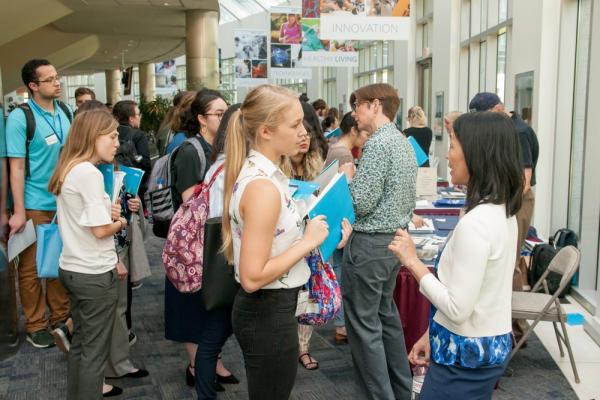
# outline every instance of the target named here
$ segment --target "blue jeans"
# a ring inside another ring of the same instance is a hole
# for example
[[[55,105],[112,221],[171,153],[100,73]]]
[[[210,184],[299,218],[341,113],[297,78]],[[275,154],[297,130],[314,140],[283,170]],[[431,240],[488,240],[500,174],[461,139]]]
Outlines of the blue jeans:
[[[231,316],[231,308],[225,308],[208,311],[204,310],[203,315],[190,315],[189,318],[200,318],[202,322],[202,329],[198,334],[198,346],[195,358],[195,386],[198,399],[201,400],[216,399],[215,383],[216,377],[216,367],[218,356],[223,346],[228,338],[232,333]]]
[[[333,254],[332,258],[332,262],[333,270],[335,274],[341,289],[342,283],[342,267],[343,249],[336,249]],[[345,319],[344,312],[343,301],[342,301],[340,309],[338,313],[334,318],[334,325],[337,327],[345,327]]]

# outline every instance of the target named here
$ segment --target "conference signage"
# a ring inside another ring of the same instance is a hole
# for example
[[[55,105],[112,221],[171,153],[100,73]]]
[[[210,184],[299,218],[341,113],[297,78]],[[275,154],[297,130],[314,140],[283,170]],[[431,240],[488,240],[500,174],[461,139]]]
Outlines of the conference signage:
[[[410,25],[410,0],[302,0],[308,2],[313,1],[319,7],[321,40],[408,40]]]
[[[325,40],[321,38],[321,2],[318,0],[302,0],[302,17],[301,24],[303,36],[302,45],[302,54],[301,65],[306,66],[323,67],[327,66],[334,67],[357,67],[359,62],[358,53],[355,49],[353,41],[344,39],[338,40]]]

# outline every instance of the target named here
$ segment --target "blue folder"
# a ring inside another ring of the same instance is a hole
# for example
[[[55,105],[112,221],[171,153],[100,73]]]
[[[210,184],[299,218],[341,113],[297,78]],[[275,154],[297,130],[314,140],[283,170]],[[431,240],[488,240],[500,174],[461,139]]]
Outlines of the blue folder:
[[[325,241],[320,245],[319,250],[323,261],[327,262],[333,254],[342,237],[342,221],[345,217],[352,225],[354,223],[355,217],[352,199],[345,174],[339,173],[323,191],[316,203],[313,205],[308,214],[311,219],[322,214],[326,216],[329,229],[329,234]]]
[[[318,190],[320,186],[318,183],[310,181],[302,181],[294,179],[289,179],[289,186],[292,191],[292,198],[297,200],[300,199],[307,199],[312,195]]]
[[[416,156],[417,164],[419,167],[429,160],[428,156],[423,150],[417,142],[415,138],[411,136],[407,138],[409,142],[412,146]]]
[[[103,176],[105,192],[109,195],[109,198],[112,198],[113,191],[114,173],[114,164],[99,164],[97,168],[100,170]]]
[[[325,133],[324,136],[327,139],[329,139],[333,137],[337,137],[341,136],[341,131],[339,127],[337,127],[337,128],[331,131]]]
[[[119,165],[119,170],[123,171],[126,175],[125,174],[124,181],[125,191],[135,197],[137,194],[144,174],[143,170],[136,168]]]

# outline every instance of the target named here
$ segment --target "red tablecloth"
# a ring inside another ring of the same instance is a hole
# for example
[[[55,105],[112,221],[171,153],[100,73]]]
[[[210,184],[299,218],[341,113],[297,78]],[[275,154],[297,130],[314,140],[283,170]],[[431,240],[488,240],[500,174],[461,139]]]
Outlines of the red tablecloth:
[[[408,269],[402,266],[397,277],[396,288],[394,294],[394,299],[398,308],[404,332],[405,341],[407,352],[409,352],[416,341],[427,331],[430,307],[430,303],[419,291],[419,285]]]

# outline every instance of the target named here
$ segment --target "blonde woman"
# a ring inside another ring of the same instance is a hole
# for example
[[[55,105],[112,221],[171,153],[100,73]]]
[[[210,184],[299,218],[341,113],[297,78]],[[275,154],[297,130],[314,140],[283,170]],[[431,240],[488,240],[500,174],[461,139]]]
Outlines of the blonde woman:
[[[432,140],[432,131],[427,125],[427,119],[422,108],[418,106],[414,106],[409,109],[408,114],[408,120],[410,127],[404,130],[404,133],[407,138],[413,136],[419,145],[426,154],[429,155],[430,148]],[[426,167],[430,167],[429,160],[428,160],[421,166]]]
[[[103,162],[111,163],[119,145],[117,129],[118,123],[107,110],[90,110],[82,112],[74,119],[67,141],[49,185],[49,191],[57,196],[58,227],[64,244],[59,262],[60,266],[59,277],[69,296],[74,327],[72,342],[68,356],[67,399],[101,399],[104,368],[108,355],[117,301],[117,257],[113,235],[127,226],[127,220],[120,216],[120,205],[111,203],[104,189],[103,177],[96,165]]]
[[[328,236],[328,226],[323,216],[316,217],[304,226],[303,218],[290,194],[287,178],[278,165],[283,156],[296,156],[306,133],[303,123],[303,111],[296,94],[287,89],[270,85],[260,85],[248,93],[239,111],[235,112],[229,123],[226,140],[223,230],[224,253],[234,265],[236,278],[242,286],[235,299],[232,317],[233,331],[243,351],[250,400],[262,399],[277,400],[288,399],[293,387],[297,370],[298,338],[295,314],[299,289],[308,281],[311,272],[304,258]]]

